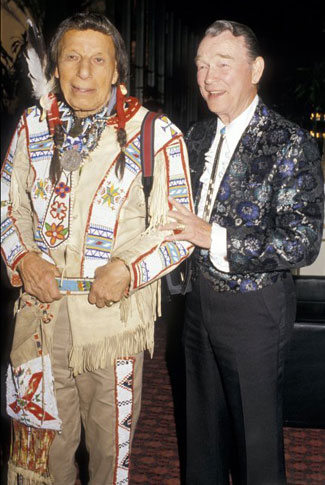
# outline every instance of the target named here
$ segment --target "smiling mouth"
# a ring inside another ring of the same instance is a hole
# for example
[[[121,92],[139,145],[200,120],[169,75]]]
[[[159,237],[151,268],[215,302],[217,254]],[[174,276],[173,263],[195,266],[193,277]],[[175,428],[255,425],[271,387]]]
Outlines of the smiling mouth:
[[[220,91],[221,90],[217,90],[215,91],[208,91],[209,96],[219,96],[225,94],[225,91],[224,90]]]
[[[73,91],[79,94],[88,94],[93,92],[94,90],[95,89],[89,88],[81,88],[76,86],[72,86]]]

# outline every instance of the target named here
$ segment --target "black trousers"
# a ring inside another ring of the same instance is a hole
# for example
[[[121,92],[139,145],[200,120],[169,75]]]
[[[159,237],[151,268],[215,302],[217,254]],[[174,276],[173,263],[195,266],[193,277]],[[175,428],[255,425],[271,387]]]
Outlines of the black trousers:
[[[229,471],[232,476],[233,484],[248,485],[271,485],[286,484],[282,424],[282,397],[284,364],[296,311],[295,290],[291,275],[286,273],[284,278],[272,285],[257,291],[240,294],[218,293],[213,290],[210,282],[201,275],[194,284],[192,291],[187,297],[184,336],[186,365],[187,407],[187,485],[229,485]]]

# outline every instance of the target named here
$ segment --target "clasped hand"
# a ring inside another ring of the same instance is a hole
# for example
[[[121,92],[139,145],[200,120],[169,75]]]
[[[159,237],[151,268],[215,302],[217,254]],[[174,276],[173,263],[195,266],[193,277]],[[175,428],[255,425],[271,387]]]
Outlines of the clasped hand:
[[[18,266],[18,270],[23,282],[24,288],[27,293],[35,297],[40,301],[44,303],[51,303],[56,300],[60,300],[62,296],[59,291],[58,285],[54,277],[60,277],[60,271],[56,266],[43,259],[35,252],[29,252],[22,259]]]
[[[60,270],[54,265],[41,258],[36,252],[29,252],[21,261],[18,267],[19,272],[22,279],[25,291],[29,294],[36,297],[40,301],[44,303],[51,303],[56,300],[60,300],[63,296],[60,292],[55,277],[60,277]],[[96,269],[95,277],[88,299],[90,304],[95,304],[98,308],[102,308],[106,305],[120,301],[128,290],[130,282],[130,272],[122,260],[115,260]]]
[[[95,272],[95,278],[90,291],[88,299],[89,303],[94,304],[99,308],[103,308],[104,306],[108,306],[121,300],[128,290],[130,283],[130,273],[124,262],[120,260],[115,260],[103,266],[97,268]]]

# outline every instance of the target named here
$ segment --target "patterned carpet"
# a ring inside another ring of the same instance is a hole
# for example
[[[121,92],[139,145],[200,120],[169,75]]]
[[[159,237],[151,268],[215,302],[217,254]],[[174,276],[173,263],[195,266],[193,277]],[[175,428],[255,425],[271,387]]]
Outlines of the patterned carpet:
[[[288,485],[325,485],[325,430],[309,429],[286,428],[284,431],[285,435],[285,445]]]
[[[130,485],[184,485],[184,436],[185,418],[183,408],[184,384],[184,371],[180,354],[181,326],[183,311],[180,305],[165,305],[164,316],[156,325],[155,348],[153,360],[146,353],[144,371],[142,409],[133,445],[130,469]],[[309,429],[285,428],[285,445],[288,485],[325,485],[325,430]],[[5,471],[8,451],[9,431],[7,420],[1,420],[1,434],[0,461],[1,465],[0,482],[5,484]],[[86,485],[87,481],[87,456],[82,446],[79,451],[80,472],[81,478],[79,484]],[[3,381],[2,389],[4,395]]]
[[[157,323],[155,341],[155,351],[153,360],[146,354],[144,372],[142,409],[133,445],[130,473],[130,485],[179,485],[184,482],[182,465],[184,457],[182,442],[184,428],[184,417],[180,398],[183,392],[183,371],[181,367],[179,355],[180,329],[180,314],[169,315],[165,313],[165,318]],[[288,485],[325,485],[325,430],[311,429],[285,428],[285,449]],[[175,417],[178,424],[177,429],[175,423]],[[177,434],[181,439],[177,441]]]

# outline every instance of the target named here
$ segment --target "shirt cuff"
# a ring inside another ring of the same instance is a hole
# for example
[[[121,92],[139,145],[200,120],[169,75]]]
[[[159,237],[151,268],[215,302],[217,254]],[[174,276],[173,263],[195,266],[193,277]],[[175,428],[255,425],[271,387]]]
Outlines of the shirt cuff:
[[[211,245],[210,249],[209,254],[210,259],[213,265],[216,269],[227,273],[230,271],[229,266],[227,259],[227,229],[221,226],[216,223],[213,223],[211,233]]]

